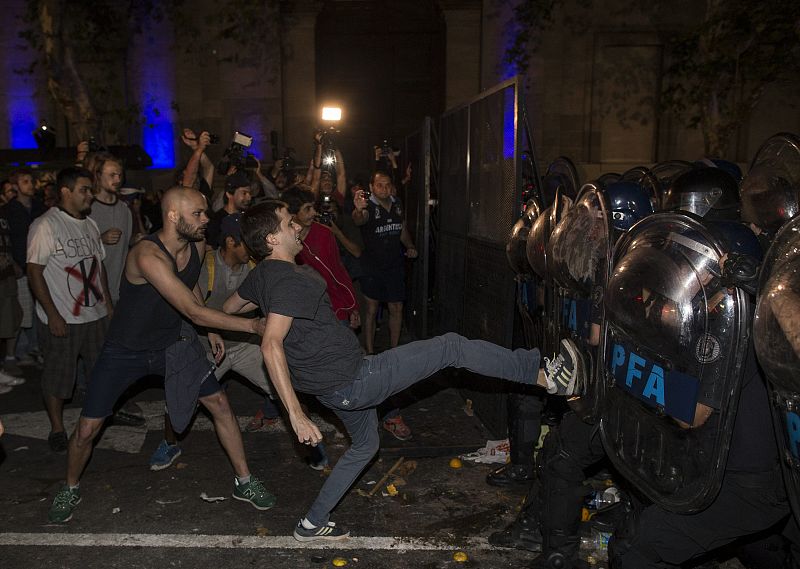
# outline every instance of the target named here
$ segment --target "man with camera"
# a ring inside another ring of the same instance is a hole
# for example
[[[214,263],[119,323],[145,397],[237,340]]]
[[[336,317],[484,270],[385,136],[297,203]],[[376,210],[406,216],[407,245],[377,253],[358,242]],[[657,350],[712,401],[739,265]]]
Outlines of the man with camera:
[[[226,177],[223,208],[211,215],[207,230],[207,244],[213,248],[219,248],[220,244],[220,231],[222,220],[229,215],[236,213],[241,213],[249,207],[252,199],[251,190],[251,183],[249,177],[242,171],[238,171]]]
[[[381,302],[388,302],[389,312],[390,347],[397,347],[400,339],[403,305],[405,297],[405,258],[413,259],[417,257],[417,251],[405,224],[402,206],[397,198],[392,195],[393,184],[390,176],[387,172],[379,170],[373,174],[370,184],[371,194],[368,199],[363,190],[358,191],[354,197],[353,221],[361,230],[364,246],[361,262],[362,271],[361,286],[367,305],[364,327],[367,354],[375,353],[374,343],[377,311]],[[383,427],[399,440],[408,440],[411,436],[411,429],[406,425],[396,407],[384,417]]]

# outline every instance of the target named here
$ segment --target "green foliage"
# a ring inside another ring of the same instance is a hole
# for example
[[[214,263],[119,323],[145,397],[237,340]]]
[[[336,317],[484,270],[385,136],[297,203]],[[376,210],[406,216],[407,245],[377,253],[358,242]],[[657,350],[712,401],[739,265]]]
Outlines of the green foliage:
[[[661,113],[672,113],[682,118],[687,126],[703,129],[707,152],[722,155],[742,123],[746,121],[768,85],[788,79],[796,80],[800,65],[800,3],[796,0],[772,0],[761,2],[742,0],[706,0],[705,6],[694,6],[701,14],[676,13],[676,3],[669,0],[617,0],[613,8],[621,28],[626,21],[625,13],[634,10],[648,19],[664,45],[665,69],[657,107]],[[520,0],[514,7],[515,36],[504,57],[521,73],[527,69],[531,53],[539,47],[542,33],[553,28],[557,16],[562,12],[591,8],[592,0]],[[584,24],[588,29],[593,25],[588,11],[584,16]],[[593,3],[599,9],[608,10],[605,3]],[[666,16],[675,23],[665,24]]]
[[[222,63],[252,67],[274,79],[280,64],[280,16],[291,11],[291,0],[220,0],[205,2],[178,0],[27,0],[20,36],[38,56],[28,68],[14,70],[19,73],[45,72],[49,79],[59,74],[61,62],[47,61],[39,10],[46,3],[48,8],[58,11],[60,39],[71,48],[80,80],[88,93],[98,121],[98,138],[108,143],[122,141],[130,128],[144,124],[143,102],[130,102],[135,98],[129,92],[126,74],[129,61],[129,45],[152,23],[168,22],[174,33],[176,52],[196,55],[203,61],[213,58]],[[206,13],[204,26],[197,12]],[[173,101],[169,108],[176,110],[178,105]],[[70,101],[55,101],[62,106]],[[169,109],[156,110],[157,114]]]

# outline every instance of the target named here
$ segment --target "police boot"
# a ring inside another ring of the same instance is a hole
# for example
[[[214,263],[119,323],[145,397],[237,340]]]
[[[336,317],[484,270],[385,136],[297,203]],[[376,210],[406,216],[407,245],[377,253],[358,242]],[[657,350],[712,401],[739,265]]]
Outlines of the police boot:
[[[534,451],[541,432],[541,411],[544,405],[544,401],[540,394],[522,393],[510,393],[507,397],[507,407],[509,418],[508,428],[510,449],[510,463],[498,468],[487,475],[486,482],[491,485],[500,487],[516,485],[521,486],[527,485],[535,478],[534,459]]]
[[[502,531],[492,533],[488,539],[489,543],[497,547],[511,548],[535,552],[541,552],[543,539],[538,519],[533,515],[526,515],[527,511],[523,511],[517,519],[510,525]]]
[[[531,569],[589,569],[589,563],[579,558],[580,538],[575,535],[566,535],[561,532],[555,531],[550,531],[547,537],[547,543],[545,551],[534,560]]]

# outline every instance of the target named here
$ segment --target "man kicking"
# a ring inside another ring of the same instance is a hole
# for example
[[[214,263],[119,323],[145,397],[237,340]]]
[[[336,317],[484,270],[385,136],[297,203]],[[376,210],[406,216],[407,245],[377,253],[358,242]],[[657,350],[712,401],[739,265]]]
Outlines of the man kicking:
[[[252,252],[263,260],[253,269],[237,292],[228,299],[223,308],[228,313],[246,312],[259,306],[267,316],[262,348],[265,363],[276,390],[287,410],[292,427],[301,443],[315,445],[323,439],[319,429],[302,411],[294,390],[314,395],[341,419],[351,438],[351,447],[341,456],[306,515],[296,525],[293,536],[300,541],[345,539],[350,534],[330,521],[330,514],[379,448],[378,419],[375,407],[388,397],[449,366],[462,367],[483,375],[523,383],[547,383],[539,367],[540,355],[537,349],[511,351],[484,341],[466,339],[454,333],[401,346],[376,355],[364,356],[355,336],[338,321],[331,307],[323,279],[312,268],[295,265],[295,257],[303,246],[296,226],[283,202],[269,201],[250,208],[241,218],[242,237]]]
[[[167,191],[162,200],[163,229],[143,239],[128,254],[120,290],[120,298],[113,315],[102,350],[93,369],[80,419],[69,441],[66,483],[56,496],[49,513],[50,522],[68,522],[80,500],[79,479],[90,458],[93,442],[120,395],[137,380],[149,375],[164,375],[176,367],[167,365],[167,348],[192,341],[181,328],[184,318],[198,326],[249,333],[263,334],[264,320],[235,317],[204,306],[200,298],[197,283],[203,257],[205,229],[208,222],[206,200],[199,191],[176,187]],[[275,497],[267,492],[261,482],[250,474],[237,421],[227,399],[205,359],[205,352],[200,345],[198,365],[202,373],[187,379],[202,382],[194,391],[212,416],[216,432],[235,472],[233,498],[250,502],[256,509],[267,510],[275,504]],[[188,392],[176,400],[178,409],[190,415],[194,411],[195,401]],[[170,414],[174,416],[170,401]]]

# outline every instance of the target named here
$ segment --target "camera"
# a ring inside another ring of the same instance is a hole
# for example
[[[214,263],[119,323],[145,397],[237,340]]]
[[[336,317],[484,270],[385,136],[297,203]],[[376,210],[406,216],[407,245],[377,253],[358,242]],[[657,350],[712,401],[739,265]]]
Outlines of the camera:
[[[246,134],[236,131],[233,136],[233,140],[225,151],[223,157],[218,166],[218,170],[224,173],[228,171],[231,167],[235,167],[239,171],[243,170],[248,165],[248,157],[254,166],[255,164],[248,150],[252,144],[253,138]]]
[[[317,221],[325,225],[330,226],[332,222],[336,220],[336,204],[330,194],[321,194],[318,209],[319,213],[317,216]]]
[[[282,161],[281,170],[288,175],[288,173],[294,171],[296,166],[296,162],[293,156],[294,152],[294,148],[286,147],[283,154]]]
[[[388,158],[392,156],[398,157],[400,153],[399,149],[392,148],[388,140],[384,139],[381,146],[381,156]]]

